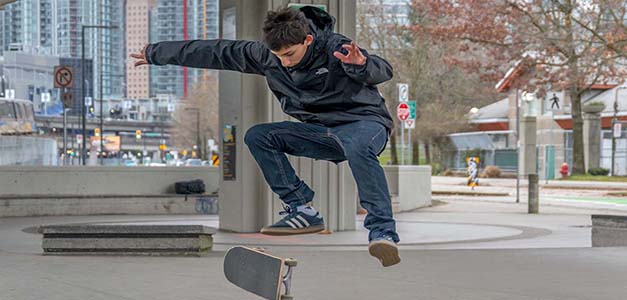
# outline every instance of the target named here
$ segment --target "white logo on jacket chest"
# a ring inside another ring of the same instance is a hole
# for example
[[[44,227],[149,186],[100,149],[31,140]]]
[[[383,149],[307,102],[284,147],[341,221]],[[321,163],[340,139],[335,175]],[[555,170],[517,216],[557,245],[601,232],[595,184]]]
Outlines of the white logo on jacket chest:
[[[329,72],[329,70],[328,69],[323,67],[323,68],[318,69],[315,74],[316,75],[321,75]]]

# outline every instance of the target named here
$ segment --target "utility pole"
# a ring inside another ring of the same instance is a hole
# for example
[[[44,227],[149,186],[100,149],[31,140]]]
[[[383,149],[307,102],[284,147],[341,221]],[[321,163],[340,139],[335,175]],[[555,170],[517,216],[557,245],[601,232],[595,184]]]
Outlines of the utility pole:
[[[82,94],[81,108],[82,124],[82,133],[81,158],[82,165],[86,165],[86,142],[87,138],[86,131],[86,99],[85,92],[86,94],[85,83],[86,66],[85,57],[85,35],[86,29],[96,28],[109,29],[118,29],[118,26],[94,25],[83,25],[81,29],[81,55],[82,53],[81,61],[81,65],[82,71],[81,75],[82,79],[82,88],[81,86]]]
[[[520,174],[519,169],[520,171],[520,114],[519,92],[516,88],[516,151],[517,155],[516,176],[516,203],[520,203],[520,177],[519,179]]]
[[[618,124],[617,113],[618,115],[618,93],[620,89],[624,89],[627,88],[627,87],[623,86],[619,86],[621,87],[616,87],[615,92],[614,102],[613,109],[614,109],[612,121],[611,126],[612,141],[611,162],[611,170],[610,175],[612,176],[616,176],[615,165],[616,142],[616,135],[620,136],[621,132],[617,133],[615,132],[616,124]]]

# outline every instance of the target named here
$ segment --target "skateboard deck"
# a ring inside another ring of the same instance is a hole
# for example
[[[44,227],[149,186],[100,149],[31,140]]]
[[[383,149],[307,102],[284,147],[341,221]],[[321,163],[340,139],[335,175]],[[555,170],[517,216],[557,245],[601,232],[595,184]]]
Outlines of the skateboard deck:
[[[247,291],[269,300],[288,300],[293,298],[290,294],[292,268],[296,265],[296,261],[292,259],[285,259],[268,254],[259,249],[237,246],[228,250],[224,259],[224,274],[228,281],[241,288]],[[285,294],[281,295],[282,286],[285,286]]]

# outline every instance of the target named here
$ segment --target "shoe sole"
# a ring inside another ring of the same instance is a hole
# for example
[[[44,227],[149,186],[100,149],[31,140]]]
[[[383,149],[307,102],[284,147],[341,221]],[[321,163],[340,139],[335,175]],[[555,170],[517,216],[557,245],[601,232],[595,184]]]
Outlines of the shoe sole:
[[[292,228],[263,228],[261,231],[262,234],[269,235],[280,236],[289,235],[293,235],[308,234],[321,232],[325,229],[324,225],[315,225],[317,226],[312,226],[305,228],[296,229]]]
[[[385,240],[379,241],[374,241],[370,243],[369,247],[369,251],[370,255],[380,260],[383,266],[386,267],[394,265],[400,263],[401,259],[399,255],[397,246],[393,243],[389,241]]]

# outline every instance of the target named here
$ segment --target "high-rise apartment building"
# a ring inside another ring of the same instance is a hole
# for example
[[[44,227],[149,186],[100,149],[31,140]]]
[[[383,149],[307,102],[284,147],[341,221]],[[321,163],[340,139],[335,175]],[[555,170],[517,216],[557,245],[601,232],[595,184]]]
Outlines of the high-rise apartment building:
[[[20,51],[32,54],[52,55],[64,58],[81,58],[82,41],[81,32],[82,25],[116,25],[120,29],[114,30],[87,29],[85,43],[85,57],[93,61],[93,74],[87,78],[85,83],[95,96],[99,97],[99,93],[102,84],[103,98],[120,97],[124,96],[125,76],[124,63],[125,59],[124,0],[19,0],[5,6],[0,12],[0,52],[9,51]]]
[[[151,42],[196,39],[210,39],[218,37],[218,20],[219,16],[218,5],[218,0],[156,0],[150,17],[151,25]],[[174,94],[181,98],[186,96],[192,84],[201,79],[204,74],[203,70],[184,68],[176,66],[161,66],[157,68],[151,68],[150,75],[151,75],[150,94]]]
[[[127,52],[126,57],[128,58],[131,53],[139,52],[144,46],[150,42],[150,14],[153,0],[126,0],[126,48]],[[133,60],[127,60],[126,70],[127,78],[126,88],[127,92],[126,98],[135,99],[146,99],[150,97],[150,66],[144,66],[135,69],[133,64]]]

